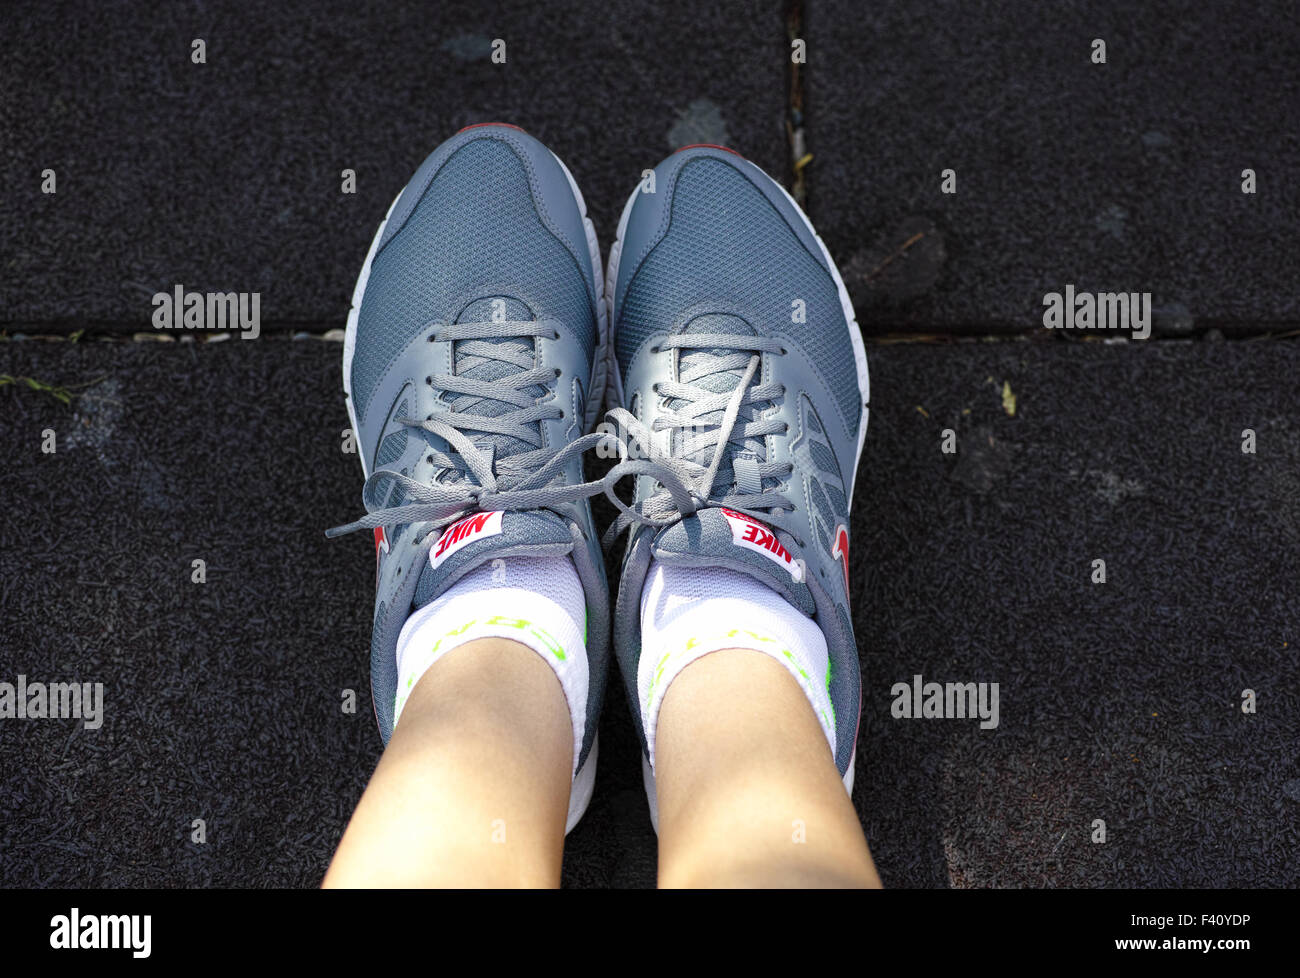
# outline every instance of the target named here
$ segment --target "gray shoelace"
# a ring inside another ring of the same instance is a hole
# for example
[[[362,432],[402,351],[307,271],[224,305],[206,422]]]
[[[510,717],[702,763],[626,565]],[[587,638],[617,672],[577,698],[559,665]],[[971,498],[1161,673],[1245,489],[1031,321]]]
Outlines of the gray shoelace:
[[[500,341],[518,338],[559,337],[553,320],[474,322],[442,326],[429,340],[458,342],[458,373],[432,375],[427,379],[436,389],[455,396],[451,410],[419,421],[406,417],[395,419],[401,424],[444,439],[450,450],[445,452],[429,447],[426,458],[434,465],[435,478],[427,484],[391,470],[379,469],[368,478],[362,492],[367,515],[353,522],[326,530],[326,536],[335,537],[363,529],[427,522],[432,531],[471,511],[552,508],[592,496],[604,490],[604,481],[554,486],[570,459],[609,439],[599,434],[583,436],[557,451],[542,444],[540,421],[564,417],[562,409],[552,398],[536,396],[534,390],[549,390],[559,372],[537,365],[532,351]],[[503,363],[515,370],[489,381],[464,375],[489,360]],[[514,408],[499,414],[475,413],[473,409],[484,402],[496,402]],[[495,446],[513,441],[531,447],[501,455]],[[395,488],[403,504],[385,507],[378,505]],[[499,437],[477,445],[466,432]]]
[[[625,442],[618,441],[622,459],[605,477],[606,494],[621,512],[604,536],[607,548],[625,530],[634,525],[667,526],[703,508],[723,506],[754,517],[794,534],[784,514],[794,507],[778,486],[792,471],[791,463],[761,461],[754,442],[785,430],[785,423],[775,418],[760,418],[759,406],[784,395],[784,386],[776,382],[754,384],[763,353],[784,353],[780,340],[752,335],[723,333],[686,333],[673,336],[659,344],[664,349],[733,352],[708,354],[688,364],[679,353],[679,379],[658,383],[656,393],[667,400],[650,427],[619,407],[608,415],[626,431],[641,458],[632,458]],[[613,485],[627,475],[651,477],[662,487],[636,505],[625,505],[613,492]],[[698,382],[718,373],[742,371],[733,390],[713,391]],[[729,478],[718,479],[725,470]]]

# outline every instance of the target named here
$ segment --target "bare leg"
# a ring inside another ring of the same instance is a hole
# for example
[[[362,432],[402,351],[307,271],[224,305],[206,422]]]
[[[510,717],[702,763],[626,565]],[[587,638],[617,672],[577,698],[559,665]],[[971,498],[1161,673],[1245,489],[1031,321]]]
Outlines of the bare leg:
[[[825,737],[803,692],[785,669],[769,657],[753,650],[733,649],[709,654],[687,666],[669,687],[660,710],[656,735],[656,778],[659,809],[659,884],[664,887],[709,886],[880,887],[880,883],[855,811],[841,781]]]
[[[487,639],[471,642],[439,659],[420,679],[403,709],[400,722],[347,828],[323,887],[495,887],[558,886],[572,768],[573,728],[565,698],[555,674],[535,651],[509,640]]]

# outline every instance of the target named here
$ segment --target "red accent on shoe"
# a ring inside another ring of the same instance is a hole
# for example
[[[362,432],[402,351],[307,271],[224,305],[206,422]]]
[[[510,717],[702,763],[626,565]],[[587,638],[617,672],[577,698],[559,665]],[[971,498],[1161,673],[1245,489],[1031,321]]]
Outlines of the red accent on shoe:
[[[678,148],[674,153],[679,153],[692,148],[709,148],[721,150],[743,158],[742,154],[728,147],[716,144],[702,143],[685,145]]]
[[[375,553],[376,564],[375,569],[375,575],[376,587],[378,587],[379,580],[381,553],[389,552],[389,545],[387,540],[385,531],[383,527],[374,527]]]
[[[471,129],[488,126],[495,126],[513,129],[521,132],[525,131],[521,127],[506,123],[500,122],[488,122],[482,123],[472,124],[461,129],[457,134],[462,133]]]
[[[846,600],[849,593],[849,540],[846,528],[842,523],[836,527],[832,549],[832,556],[839,559],[842,564],[846,593]]]

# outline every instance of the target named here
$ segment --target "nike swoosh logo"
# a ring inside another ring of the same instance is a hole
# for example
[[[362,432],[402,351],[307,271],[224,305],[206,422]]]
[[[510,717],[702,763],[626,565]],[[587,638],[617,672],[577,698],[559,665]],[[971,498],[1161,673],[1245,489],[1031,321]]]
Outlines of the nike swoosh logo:
[[[841,560],[844,578],[846,598],[849,593],[849,540],[846,527],[841,524],[836,527],[832,551],[832,556]]]

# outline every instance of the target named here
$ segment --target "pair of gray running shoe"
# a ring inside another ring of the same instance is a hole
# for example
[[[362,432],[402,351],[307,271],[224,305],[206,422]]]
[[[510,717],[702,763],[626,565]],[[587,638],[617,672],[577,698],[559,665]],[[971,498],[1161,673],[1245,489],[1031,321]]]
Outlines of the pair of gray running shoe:
[[[849,511],[868,418],[868,372],[863,344],[841,275],[807,218],[780,185],[734,151],[706,144],[682,148],[645,175],[626,202],[605,267],[582,194],[567,167],[544,145],[515,126],[488,123],[464,129],[432,152],[393,203],[366,256],[348,317],[342,369],[346,401],[365,476],[363,500],[368,516],[330,533],[373,529],[378,567],[371,653],[373,707],[385,744],[393,729],[399,633],[409,616],[474,568],[500,557],[569,555],[586,598],[589,697],[568,822],[572,829],[590,801],[596,768],[597,730],[612,644],[636,720],[641,594],[650,563],[726,568],[756,577],[820,627],[827,641],[838,769],[851,790],[860,704],[860,672],[850,613]],[[619,510],[604,543],[627,534],[617,598],[611,607],[602,544],[593,521],[590,498],[604,492]],[[584,467],[592,453],[618,459],[603,478],[586,481]],[[639,729],[648,794],[654,809],[653,775],[645,761],[646,732]],[[634,480],[631,504],[614,492],[623,478]]]

